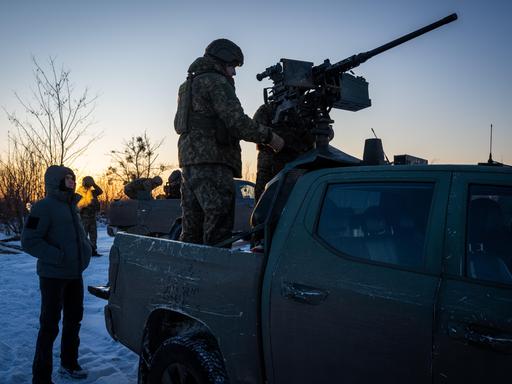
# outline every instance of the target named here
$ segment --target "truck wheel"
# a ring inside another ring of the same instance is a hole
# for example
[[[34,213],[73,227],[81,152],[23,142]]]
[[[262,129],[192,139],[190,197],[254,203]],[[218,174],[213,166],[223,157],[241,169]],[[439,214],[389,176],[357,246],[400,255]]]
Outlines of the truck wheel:
[[[149,384],[219,384],[228,382],[226,376],[221,356],[218,350],[203,339],[184,337],[179,336],[167,340],[157,349],[151,363],[148,378]]]

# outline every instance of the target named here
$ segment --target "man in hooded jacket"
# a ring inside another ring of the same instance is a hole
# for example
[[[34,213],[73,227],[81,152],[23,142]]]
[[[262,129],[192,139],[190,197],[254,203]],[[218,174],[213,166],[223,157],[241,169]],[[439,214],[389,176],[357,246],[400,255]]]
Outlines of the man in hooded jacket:
[[[75,175],[71,169],[61,166],[52,165],[45,172],[45,185],[46,197],[33,205],[30,214],[25,223],[21,238],[23,249],[28,253],[37,258],[37,272],[40,281],[41,303],[40,325],[33,364],[33,383],[51,383],[52,367],[52,354],[53,344],[59,332],[58,326],[61,314],[63,312],[63,323],[61,343],[61,365],[59,371],[62,375],[73,378],[85,378],[88,374],[78,364],[79,335],[80,323],[83,316],[83,286],[82,273],[89,264],[91,253],[91,247],[83,228],[76,204],[80,197],[75,192]]]
[[[180,86],[178,105],[175,121],[176,132],[180,135],[178,143],[178,154],[179,164],[182,170],[182,209],[183,227],[180,240],[187,242],[214,245],[231,236],[234,220],[235,197],[233,179],[241,177],[241,155],[240,140],[265,144],[278,152],[283,146],[283,140],[267,126],[259,124],[246,115],[235,92],[234,76],[236,67],[243,65],[244,58],[241,49],[229,39],[216,39],[208,45],[203,56],[196,59],[189,67],[187,81]]]

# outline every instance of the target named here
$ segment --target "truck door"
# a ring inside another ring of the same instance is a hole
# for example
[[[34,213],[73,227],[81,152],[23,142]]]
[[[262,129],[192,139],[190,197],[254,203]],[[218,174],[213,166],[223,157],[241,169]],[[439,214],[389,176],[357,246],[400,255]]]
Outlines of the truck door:
[[[431,383],[432,326],[434,307],[439,281],[445,209],[447,201],[449,175],[441,172],[411,172],[396,170],[373,172],[332,171],[306,175],[297,184],[275,232],[265,280],[263,297],[271,297],[263,307],[263,336],[271,338],[267,351],[267,373],[273,383],[368,383],[385,381],[392,383]]]
[[[507,383],[511,381],[512,352],[512,174],[508,171],[508,175],[496,173],[491,175],[460,173],[454,175],[447,220],[448,237],[446,243],[445,275],[440,290],[440,303],[436,320],[434,367],[434,383]]]

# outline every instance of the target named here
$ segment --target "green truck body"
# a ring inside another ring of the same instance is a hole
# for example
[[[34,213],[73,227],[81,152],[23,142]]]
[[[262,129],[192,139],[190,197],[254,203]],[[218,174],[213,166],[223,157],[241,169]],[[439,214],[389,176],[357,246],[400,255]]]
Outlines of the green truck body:
[[[194,382],[269,383],[454,383],[509,382],[512,356],[512,167],[440,165],[326,167],[303,173],[290,185],[275,221],[266,220],[264,253],[253,252],[247,248],[222,249],[124,233],[117,233],[110,255],[110,295],[104,312],[110,335],[141,356],[139,382],[154,382],[153,366],[162,361],[162,349],[169,341],[192,337],[201,337],[217,357],[221,375],[200,377]]]

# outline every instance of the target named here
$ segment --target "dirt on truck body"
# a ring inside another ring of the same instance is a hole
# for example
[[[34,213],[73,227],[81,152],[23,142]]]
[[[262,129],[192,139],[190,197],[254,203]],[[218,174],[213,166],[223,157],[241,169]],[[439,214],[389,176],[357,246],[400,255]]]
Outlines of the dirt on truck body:
[[[110,334],[115,338],[120,337],[125,345],[148,360],[154,359],[155,348],[165,340],[179,335],[198,334],[208,335],[208,339],[218,351],[218,340],[233,352],[229,358],[230,370],[237,372],[236,376],[256,377],[260,383],[257,298],[254,294],[258,291],[263,259],[262,255],[244,250],[232,250],[188,244],[162,239],[152,239],[149,245],[148,238],[127,234],[120,234],[116,237],[111,253],[110,279],[113,283],[108,306],[106,310]],[[222,367],[225,361],[220,360]]]

